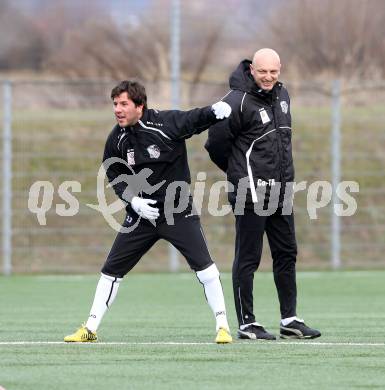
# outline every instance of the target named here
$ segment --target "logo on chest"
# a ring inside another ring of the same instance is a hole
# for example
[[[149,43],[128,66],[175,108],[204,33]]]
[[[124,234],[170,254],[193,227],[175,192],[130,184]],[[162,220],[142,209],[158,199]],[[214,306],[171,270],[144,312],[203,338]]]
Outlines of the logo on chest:
[[[158,159],[160,156],[160,148],[156,145],[154,144],[147,147],[147,151],[149,155],[150,158],[154,159]]]
[[[286,101],[282,101],[280,102],[281,108],[283,113],[287,114],[288,112],[288,103]]]

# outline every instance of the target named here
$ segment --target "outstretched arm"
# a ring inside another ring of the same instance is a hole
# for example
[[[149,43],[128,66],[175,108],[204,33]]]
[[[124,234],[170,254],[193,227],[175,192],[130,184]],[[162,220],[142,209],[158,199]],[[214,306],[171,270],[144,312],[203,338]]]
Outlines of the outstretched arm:
[[[231,112],[231,108],[226,102],[217,102],[211,106],[207,106],[202,108],[197,108],[187,111],[172,110],[166,111],[162,111],[162,115],[164,115],[164,120],[168,127],[165,130],[172,140],[178,140],[188,138],[195,134],[198,134],[207,129],[216,123],[230,116]]]

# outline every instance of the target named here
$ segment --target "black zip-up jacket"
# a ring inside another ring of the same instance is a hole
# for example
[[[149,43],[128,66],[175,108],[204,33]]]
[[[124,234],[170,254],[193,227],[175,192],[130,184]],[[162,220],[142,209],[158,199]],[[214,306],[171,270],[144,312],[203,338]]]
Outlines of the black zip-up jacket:
[[[159,111],[152,109],[145,109],[141,118],[135,125],[123,128],[116,125],[112,130],[107,139],[104,152],[103,162],[106,167],[106,160],[112,157],[117,157],[124,160],[128,165],[121,163],[114,163],[106,171],[108,179],[118,197],[126,202],[130,202],[133,196],[140,194],[157,201],[156,207],[163,208],[168,185],[176,181],[191,183],[190,171],[188,164],[185,140],[193,135],[198,134],[218,122],[210,106],[185,111],[171,110]],[[131,178],[139,178],[141,173],[145,172],[151,169],[151,175],[145,175],[148,186],[143,186],[143,178],[140,185]],[[179,201],[180,192],[178,189],[175,204]]]
[[[285,187],[285,183],[294,181],[294,169],[292,155],[291,131],[290,99],[286,88],[278,81],[271,91],[264,91],[258,87],[250,72],[251,61],[243,60],[231,75],[229,81],[231,90],[222,100],[228,103],[232,108],[232,115],[227,119],[210,128],[208,139],[205,146],[213,162],[221,169],[227,173],[228,180],[237,188],[239,180],[247,176],[251,190],[247,192],[246,205],[258,201],[253,197],[252,188],[261,183],[281,182],[281,192]],[[230,203],[235,203],[236,190],[228,195]]]

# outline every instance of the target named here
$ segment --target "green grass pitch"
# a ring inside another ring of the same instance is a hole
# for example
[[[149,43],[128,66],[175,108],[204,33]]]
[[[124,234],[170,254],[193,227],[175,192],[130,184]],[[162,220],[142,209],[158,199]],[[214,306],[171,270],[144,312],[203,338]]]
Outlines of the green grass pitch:
[[[322,337],[313,341],[295,341],[255,342],[234,340],[234,344],[219,346],[213,343],[215,335],[213,318],[204,298],[203,290],[193,274],[129,274],[122,283],[116,301],[106,316],[98,332],[101,344],[61,344],[63,336],[75,330],[87,318],[98,276],[24,276],[0,277],[0,385],[8,390],[117,389],[385,389],[385,271],[347,271],[343,272],[310,272],[298,273],[298,313],[311,325],[322,330]],[[255,310],[258,320],[269,330],[277,334],[279,321],[278,303],[271,273],[257,273],[255,277]],[[225,273],[222,277],[232,333],[236,336],[236,324],[230,275]],[[38,344],[30,342],[53,342]]]

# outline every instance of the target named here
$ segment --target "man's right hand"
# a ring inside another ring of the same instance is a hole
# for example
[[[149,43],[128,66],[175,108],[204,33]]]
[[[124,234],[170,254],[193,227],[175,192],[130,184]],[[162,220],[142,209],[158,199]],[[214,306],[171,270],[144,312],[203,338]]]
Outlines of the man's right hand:
[[[157,202],[154,200],[141,198],[139,197],[133,197],[131,201],[131,205],[135,212],[140,216],[146,219],[150,220],[154,220],[159,217],[159,209],[154,207],[151,207],[150,204],[154,204]]]
[[[221,101],[218,102],[212,105],[212,110],[217,119],[221,119],[228,118],[230,115],[232,110],[230,105],[228,103]]]

